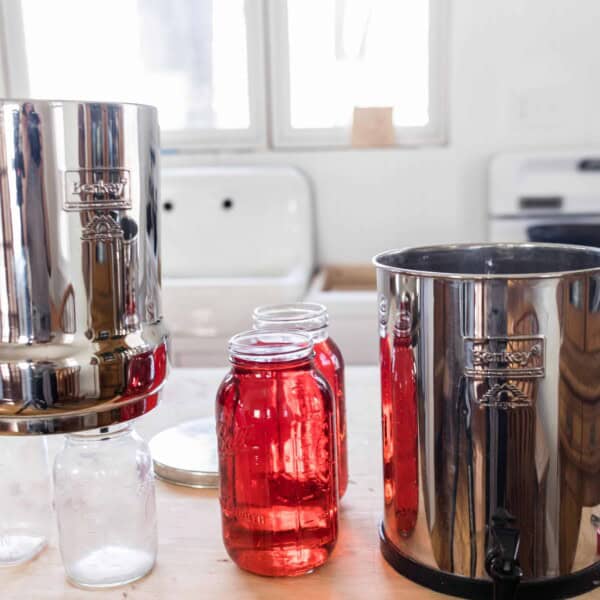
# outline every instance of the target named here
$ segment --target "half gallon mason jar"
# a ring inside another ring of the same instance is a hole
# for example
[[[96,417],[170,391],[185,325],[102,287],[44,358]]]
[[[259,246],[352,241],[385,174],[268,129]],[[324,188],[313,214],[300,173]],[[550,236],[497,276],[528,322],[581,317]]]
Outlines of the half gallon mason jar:
[[[289,576],[306,573],[323,564],[334,549],[338,527],[338,498],[336,461],[335,406],[330,386],[314,367],[312,342],[309,336],[298,333],[270,331],[252,331],[237,335],[230,341],[229,350],[232,367],[218,391],[216,409],[220,467],[220,494],[224,544],[233,561],[246,570],[262,575]]]
[[[139,579],[151,571],[155,563],[157,550],[156,512],[154,479],[151,456],[147,445],[132,428],[130,422],[94,431],[67,435],[64,448],[56,459],[54,469],[55,493],[55,505],[58,521],[60,550],[68,579],[76,585],[86,588],[101,588],[122,585]]]
[[[17,565],[32,559],[46,547],[52,521],[51,473],[48,461],[46,438],[41,436],[24,437],[0,436],[0,567]]]
[[[301,331],[309,335],[313,342],[315,355],[314,360],[316,368],[325,378],[333,390],[336,407],[338,457],[338,472],[339,494],[341,498],[346,491],[348,483],[348,460],[344,378],[344,361],[340,349],[329,335],[328,324],[329,319],[327,309],[323,305],[316,303],[292,303],[294,304],[265,305],[256,308],[253,315],[254,328],[273,328],[292,331]]]

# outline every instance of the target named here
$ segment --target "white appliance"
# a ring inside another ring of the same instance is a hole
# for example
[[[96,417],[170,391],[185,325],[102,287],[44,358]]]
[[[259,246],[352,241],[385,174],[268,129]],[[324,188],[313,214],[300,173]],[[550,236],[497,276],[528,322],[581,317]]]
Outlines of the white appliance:
[[[515,153],[499,155],[492,159],[490,166],[489,189],[489,236],[492,241],[537,241],[571,243],[600,246],[600,149],[582,149],[569,151],[553,151],[529,153]]]
[[[174,363],[178,366],[224,366],[227,359],[227,340],[236,332],[250,328],[252,311],[258,304],[291,302],[303,299],[314,270],[314,233],[312,200],[307,179],[296,169],[285,167],[241,167],[223,166],[165,169],[162,174],[162,235],[163,309],[172,334]]]

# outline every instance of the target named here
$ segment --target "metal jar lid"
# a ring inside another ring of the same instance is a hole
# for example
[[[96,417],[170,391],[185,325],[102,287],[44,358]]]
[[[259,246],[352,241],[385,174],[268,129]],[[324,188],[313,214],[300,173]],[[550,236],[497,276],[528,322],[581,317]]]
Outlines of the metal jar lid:
[[[158,478],[172,484],[195,488],[217,488],[219,484],[217,443],[215,422],[214,418],[209,417],[188,421],[160,432],[151,439],[150,446],[153,459],[155,474]]]

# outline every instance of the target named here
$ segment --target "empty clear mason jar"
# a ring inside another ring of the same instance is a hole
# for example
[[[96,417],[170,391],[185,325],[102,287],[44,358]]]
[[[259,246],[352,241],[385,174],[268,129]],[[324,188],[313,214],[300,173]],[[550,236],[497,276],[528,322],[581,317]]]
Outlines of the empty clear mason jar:
[[[10,566],[23,563],[35,557],[46,545],[52,521],[51,477],[47,454],[47,446],[45,437],[30,436],[22,437],[0,436],[0,566]]]
[[[112,587],[136,581],[152,570],[156,559],[157,543],[155,492],[152,462],[147,444],[135,432],[128,423],[89,432],[67,435],[64,448],[57,457],[54,465],[55,505],[58,522],[60,550],[68,579],[77,586],[88,588]]]

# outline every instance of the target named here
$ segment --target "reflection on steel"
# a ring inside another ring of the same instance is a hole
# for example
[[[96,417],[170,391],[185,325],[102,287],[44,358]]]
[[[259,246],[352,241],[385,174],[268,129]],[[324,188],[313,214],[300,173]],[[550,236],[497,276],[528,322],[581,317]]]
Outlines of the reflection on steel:
[[[61,432],[95,428],[134,418],[153,408],[166,374],[166,332],[160,312],[160,249],[157,218],[159,141],[156,110],[141,105],[3,99],[0,103],[0,433],[16,434]]]
[[[490,581],[484,565],[492,544],[492,515],[511,513],[520,538],[518,556],[525,583],[577,573],[583,589],[600,575],[600,564],[590,519],[600,508],[600,250],[568,246],[523,244],[417,248],[385,253],[376,257],[378,283],[381,362],[386,556],[407,557],[432,571]],[[415,367],[418,423],[412,445],[398,436],[397,420],[404,419],[410,407],[402,405],[395,386],[407,386],[400,375],[407,367],[394,359],[399,342],[409,346]],[[407,492],[399,488],[397,471],[407,464],[406,449],[415,447],[412,463],[417,464],[418,513],[413,527],[407,530],[396,511],[397,498]]]
[[[532,401],[516,386],[506,381],[494,384],[481,398],[477,399],[480,405],[494,406],[498,408],[513,408],[522,405],[530,405]]]
[[[87,240],[109,242],[114,240],[123,238],[123,231],[119,224],[115,222],[111,215],[101,214],[93,217],[93,219],[83,228],[81,238],[83,241]]]

